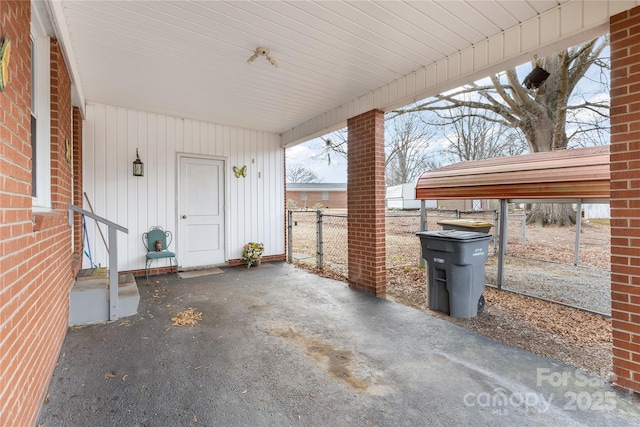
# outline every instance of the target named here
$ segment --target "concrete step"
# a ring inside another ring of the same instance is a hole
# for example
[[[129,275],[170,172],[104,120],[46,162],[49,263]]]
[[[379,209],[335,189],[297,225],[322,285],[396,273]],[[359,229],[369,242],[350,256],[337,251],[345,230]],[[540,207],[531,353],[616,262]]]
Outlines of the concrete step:
[[[75,283],[71,290],[69,298],[69,326],[76,326],[104,322],[109,320],[109,307],[108,276],[106,268],[82,270],[78,275]],[[118,275],[118,318],[136,315],[140,298],[136,282],[132,274],[128,273]]]

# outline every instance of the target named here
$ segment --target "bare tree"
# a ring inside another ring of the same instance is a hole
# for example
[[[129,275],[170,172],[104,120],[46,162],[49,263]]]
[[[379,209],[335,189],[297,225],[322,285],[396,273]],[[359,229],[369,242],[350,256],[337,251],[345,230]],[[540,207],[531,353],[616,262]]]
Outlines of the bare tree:
[[[606,66],[606,60],[599,57],[609,44],[609,37],[605,36],[547,56],[540,61],[535,60],[532,65],[541,67],[550,73],[545,82],[526,89],[520,82],[515,67],[489,77],[491,84],[485,85],[477,83],[470,84],[448,94],[442,94],[410,108],[396,111],[397,115],[418,111],[443,111],[458,107],[468,107],[487,114],[479,114],[491,122],[496,120],[487,113],[492,112],[507,124],[520,130],[525,137],[532,152],[550,151],[569,148],[569,138],[576,139],[576,145],[594,142],[588,138],[599,140],[606,135],[606,120],[608,116],[608,99],[594,99],[583,96],[572,96],[577,85],[594,63],[601,67]],[[551,222],[561,224],[567,222],[566,213],[570,211],[563,208],[557,209],[540,206],[539,213],[535,208],[529,220],[541,223]]]
[[[417,115],[394,115],[393,118],[385,119],[386,136],[385,141],[386,160],[385,165],[385,176],[386,184],[390,186],[413,182],[426,170],[438,167],[433,159],[434,155],[429,149],[431,140],[435,132]]]
[[[603,99],[595,101],[583,98],[569,102],[576,86],[593,64],[604,65],[600,55],[609,44],[609,37],[602,37],[545,57],[539,64],[534,61],[533,66],[540,65],[550,73],[545,82],[536,88],[526,89],[519,81],[515,68],[489,77],[491,85],[483,85],[475,83],[464,86],[452,93],[442,94],[407,109],[395,110],[400,114],[418,111],[440,111],[462,106],[495,113],[512,126],[520,129],[527,139],[532,152],[550,151],[567,148],[568,138],[566,128],[568,111],[577,110],[590,110],[599,115],[608,116],[608,100]],[[495,119],[486,116],[488,121]]]
[[[418,115],[403,115],[393,114],[385,118],[385,151],[386,155],[385,166],[386,184],[390,186],[415,181],[423,171],[439,166],[433,160],[434,152],[429,150],[430,140],[435,133]],[[326,158],[329,165],[331,164],[331,156],[336,155],[347,160],[348,136],[348,129],[341,129],[324,138],[322,150],[317,156]]]
[[[300,165],[292,165],[287,167],[286,174],[288,184],[289,183],[316,183],[320,182],[318,175],[310,169]]]
[[[318,157],[326,157],[328,165],[331,165],[331,155],[334,154],[346,160],[348,159],[347,152],[347,148],[348,130],[344,128],[334,132],[328,137],[323,139],[323,144],[321,152],[318,155]]]
[[[493,113],[481,115],[473,109],[463,106],[451,109],[440,114],[448,124],[444,136],[449,144],[444,150],[452,162],[466,161],[521,154],[527,151],[527,145],[524,136],[517,130],[507,125],[496,117],[494,120],[490,121],[485,118]]]

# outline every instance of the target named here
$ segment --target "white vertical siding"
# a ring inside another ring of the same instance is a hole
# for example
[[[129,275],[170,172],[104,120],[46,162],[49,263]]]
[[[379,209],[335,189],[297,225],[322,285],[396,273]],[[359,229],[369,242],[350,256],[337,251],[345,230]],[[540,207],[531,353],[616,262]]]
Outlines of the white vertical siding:
[[[120,271],[143,269],[145,251],[141,235],[151,226],[160,225],[176,234],[177,228],[177,153],[218,157],[225,160],[226,260],[240,258],[243,244],[249,241],[260,241],[265,243],[265,255],[284,254],[284,150],[280,147],[278,134],[238,128],[97,104],[88,104],[83,130],[83,185],[96,213],[129,229],[129,234],[118,233],[118,263]],[[90,248],[94,262],[103,266],[108,265],[108,255],[97,229],[92,220],[87,220]],[[132,165],[137,147],[146,172],[143,177],[133,177]],[[241,167],[247,165],[247,178],[236,178],[232,171],[233,166]],[[82,265],[90,267],[86,256]],[[179,250],[175,241],[170,248]],[[103,226],[103,233],[107,238],[107,230]],[[89,209],[85,199],[83,208]]]

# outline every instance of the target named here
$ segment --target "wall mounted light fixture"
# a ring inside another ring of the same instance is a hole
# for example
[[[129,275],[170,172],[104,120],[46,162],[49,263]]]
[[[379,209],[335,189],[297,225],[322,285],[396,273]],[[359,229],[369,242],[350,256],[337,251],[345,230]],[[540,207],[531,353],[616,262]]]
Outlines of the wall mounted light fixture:
[[[144,176],[144,164],[141,160],[138,153],[138,149],[136,149],[136,159],[133,163],[133,176],[137,176],[139,177]]]

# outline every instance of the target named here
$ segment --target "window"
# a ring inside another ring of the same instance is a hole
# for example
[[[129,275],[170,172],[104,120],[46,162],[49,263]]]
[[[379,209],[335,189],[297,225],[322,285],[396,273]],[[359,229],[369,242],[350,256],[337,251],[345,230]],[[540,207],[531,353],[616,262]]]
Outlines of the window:
[[[31,34],[31,135],[32,157],[32,206],[34,211],[45,211],[51,209],[51,192],[50,147],[51,143],[50,130],[50,41],[43,24],[40,8],[34,7],[32,11]]]
[[[307,200],[307,193],[305,192],[301,192],[300,195],[300,200],[305,201]]]
[[[322,191],[322,200],[324,201],[328,201],[329,199],[329,193],[328,191],[324,191],[323,193]]]

